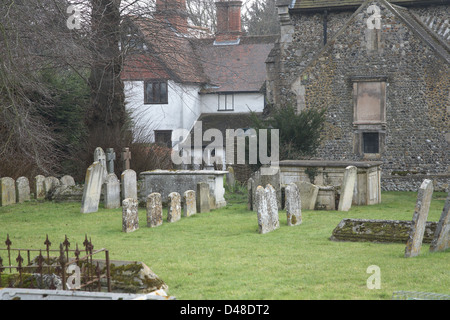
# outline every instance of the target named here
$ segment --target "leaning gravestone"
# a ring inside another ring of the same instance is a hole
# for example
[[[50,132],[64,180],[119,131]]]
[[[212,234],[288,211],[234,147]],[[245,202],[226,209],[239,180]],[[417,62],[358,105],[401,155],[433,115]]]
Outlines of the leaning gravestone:
[[[16,191],[17,203],[22,203],[28,201],[32,200],[31,199],[30,192],[31,194],[30,186],[28,178],[24,177],[21,177],[16,180]]]
[[[94,162],[98,162],[102,165],[104,172],[103,176],[105,180],[108,173],[107,170],[106,155],[104,151],[101,147],[99,147],[95,149],[94,154]]]
[[[120,186],[120,182],[116,175],[113,173],[109,173],[105,180],[104,187],[104,205],[106,209],[116,209],[120,208],[121,203]]]
[[[15,182],[12,178],[6,177],[0,179],[0,206],[8,206],[16,203],[16,191]]]
[[[138,201],[134,199],[130,198],[126,199],[122,202],[122,231],[126,233],[134,232],[135,231],[139,229],[139,224],[138,205]]]
[[[169,194],[169,200],[168,215],[167,220],[169,223],[173,223],[179,221],[181,218],[181,197],[179,193],[175,192]]]
[[[429,210],[432,198],[433,190],[433,182],[429,179],[424,180],[419,189],[418,194],[416,205],[412,220],[413,222],[410,232],[408,240],[406,244],[405,253],[405,258],[411,257],[418,256],[421,248],[426,224]]]
[[[162,197],[160,193],[153,193],[148,196],[147,201],[147,227],[151,228],[161,226],[163,223],[163,216]]]
[[[35,177],[35,199],[38,200],[44,200],[46,195],[45,188],[45,184],[44,186],[45,180],[45,176],[39,175]]]
[[[184,204],[183,215],[185,217],[189,217],[196,214],[197,213],[196,202],[196,196],[195,191],[191,190],[189,190],[185,192],[183,196],[184,200]]]
[[[434,252],[443,251],[450,248],[450,192],[449,192],[445,203],[444,208],[439,221],[437,227],[435,234],[430,247],[430,252]]]
[[[207,183],[198,183],[197,186],[197,200],[196,198],[197,212],[200,213],[205,213],[210,212],[210,205],[209,196],[210,198],[209,184]]]
[[[297,186],[299,190],[301,201],[303,211],[304,210],[314,210],[315,208],[316,203],[320,187],[305,181],[301,181],[296,183]]]
[[[348,166],[345,170],[343,181],[341,188],[340,198],[338,207],[338,211],[349,211],[352,205],[353,198],[354,192],[357,176],[357,168],[354,166]]]
[[[288,226],[295,226],[301,224],[302,222],[301,200],[297,185],[293,183],[286,187],[285,192],[285,205],[287,216],[287,222]]]
[[[268,233],[272,231],[271,222],[271,218],[269,214],[267,198],[266,191],[262,186],[258,186],[255,193],[255,204],[257,213],[258,221],[259,233],[264,234]]]
[[[137,185],[137,175],[135,171],[130,169],[127,169],[122,173],[121,178],[121,183],[122,199],[126,199],[131,198],[137,200],[138,200]]]
[[[270,218],[270,222],[272,230],[272,231],[277,229],[280,227],[279,218],[277,194],[277,192],[273,186],[269,184],[266,187],[265,192],[266,190],[266,196],[267,206]]]
[[[103,166],[98,162],[94,162],[87,170],[86,175],[82,201],[81,213],[90,213],[97,212],[98,210],[104,178],[104,173]]]

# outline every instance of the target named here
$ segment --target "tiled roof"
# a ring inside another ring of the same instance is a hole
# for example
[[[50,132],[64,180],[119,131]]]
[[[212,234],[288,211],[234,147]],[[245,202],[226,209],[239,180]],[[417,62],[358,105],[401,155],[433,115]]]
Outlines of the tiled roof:
[[[239,44],[233,45],[218,45],[214,43],[214,39],[202,40],[196,42],[196,51],[203,67],[204,72],[209,81],[210,86],[214,89],[208,89],[203,92],[256,92],[260,91],[266,79],[266,69],[265,62],[276,41],[276,37],[270,36],[256,36],[254,37],[241,37]]]
[[[293,9],[305,10],[330,9],[346,8],[355,7],[359,7],[365,0],[296,0],[292,8]],[[449,3],[449,0],[390,0],[388,1],[394,4],[406,6],[411,5],[416,5],[436,3],[439,4]]]
[[[140,72],[142,76],[149,78],[158,74],[165,79],[172,79],[181,83],[193,83],[205,85],[204,93],[213,92],[259,92],[266,79],[266,69],[265,62],[278,36],[242,36],[238,44],[228,45],[224,43],[215,43],[215,38],[199,39],[180,35],[163,23],[154,20],[138,18],[133,21],[142,34],[148,48],[147,59],[142,59],[142,55],[129,59],[125,64],[123,79],[137,80]]]

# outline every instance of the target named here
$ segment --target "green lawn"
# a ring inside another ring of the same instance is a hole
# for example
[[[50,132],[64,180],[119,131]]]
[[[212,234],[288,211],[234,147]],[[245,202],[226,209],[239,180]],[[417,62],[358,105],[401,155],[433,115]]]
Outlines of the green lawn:
[[[331,242],[329,238],[333,230],[343,218],[380,219],[411,220],[416,200],[416,193],[390,192],[382,194],[382,204],[373,206],[353,207],[349,212],[303,211],[303,225],[295,227],[287,227],[285,211],[280,212],[281,229],[265,235],[258,234],[257,218],[256,213],[247,211],[245,196],[230,196],[228,207],[205,214],[199,214],[172,224],[165,223],[159,228],[151,229],[146,227],[146,215],[144,207],[140,209],[141,228],[132,234],[121,233],[121,210],[101,210],[96,214],[81,215],[79,204],[39,203],[35,202],[0,208],[0,246],[5,248],[4,241],[8,233],[15,248],[43,248],[46,233],[53,243],[53,249],[57,249],[57,243],[67,235],[72,243],[82,243],[86,234],[91,237],[96,249],[105,248],[110,249],[111,259],[143,261],[168,284],[170,294],[180,300],[215,299],[284,299],[390,299],[394,291],[417,291],[450,294],[450,251],[429,254],[429,245],[423,245],[420,257],[405,259],[404,254],[405,244],[388,244]],[[381,290],[368,290],[366,283],[371,274],[365,272],[370,265],[379,265],[381,272]],[[428,220],[438,221],[444,205],[445,193],[435,193]]]

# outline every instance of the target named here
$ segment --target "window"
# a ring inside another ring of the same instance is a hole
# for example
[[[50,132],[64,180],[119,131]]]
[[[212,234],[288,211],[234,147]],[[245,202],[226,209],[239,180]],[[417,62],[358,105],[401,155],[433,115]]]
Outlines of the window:
[[[161,145],[169,147],[167,148],[172,148],[172,131],[170,130],[155,130],[155,143]]]
[[[218,111],[234,111],[234,94],[219,94],[218,99]]]
[[[379,153],[379,133],[377,132],[367,132],[363,133],[363,152],[366,153],[375,154]]]
[[[145,90],[144,95],[145,104],[168,104],[168,88],[167,81],[146,81],[145,80],[144,85]]]

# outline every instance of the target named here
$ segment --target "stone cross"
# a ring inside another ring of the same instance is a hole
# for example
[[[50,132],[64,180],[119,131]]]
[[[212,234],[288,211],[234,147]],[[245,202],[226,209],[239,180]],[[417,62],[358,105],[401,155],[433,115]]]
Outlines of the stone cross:
[[[412,221],[413,223],[406,246],[405,251],[405,258],[411,257],[418,256],[421,248],[423,239],[429,210],[432,198],[433,190],[433,181],[428,179],[424,180],[419,189],[417,199],[416,205]]]
[[[123,170],[127,170],[130,169],[131,152],[130,152],[129,148],[124,148],[122,153],[123,169]]]
[[[114,173],[114,162],[116,159],[116,154],[113,148],[108,148],[106,151],[106,162],[108,174]]]

